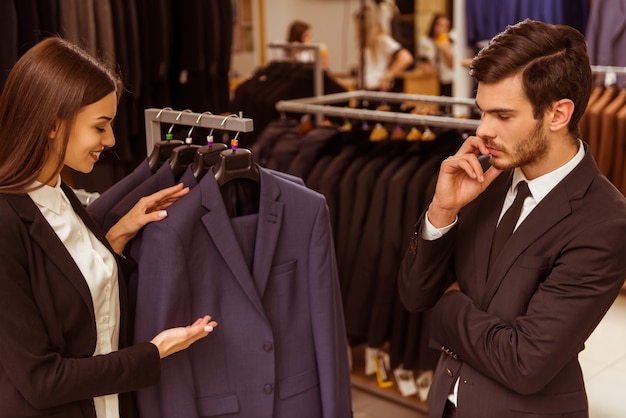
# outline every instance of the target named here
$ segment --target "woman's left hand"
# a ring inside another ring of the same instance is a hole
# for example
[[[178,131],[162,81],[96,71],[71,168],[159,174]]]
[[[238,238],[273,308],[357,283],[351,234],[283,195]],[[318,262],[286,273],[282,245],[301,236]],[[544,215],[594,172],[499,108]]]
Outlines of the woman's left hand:
[[[142,227],[151,222],[157,221],[166,217],[167,213],[166,209],[179,199],[189,192],[189,187],[184,187],[181,183],[164,189],[150,195],[140,198],[127,214],[122,217],[116,224],[112,226],[106,234],[107,239],[116,253],[121,254],[127,244],[139,231]]]

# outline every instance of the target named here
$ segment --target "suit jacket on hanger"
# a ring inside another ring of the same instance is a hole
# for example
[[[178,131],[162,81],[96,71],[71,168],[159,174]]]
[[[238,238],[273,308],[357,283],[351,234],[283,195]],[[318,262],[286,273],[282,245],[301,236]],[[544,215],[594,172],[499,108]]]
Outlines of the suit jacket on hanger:
[[[505,172],[459,214],[457,224],[441,238],[430,242],[420,238],[424,215],[417,225],[413,249],[407,252],[399,277],[400,293],[407,308],[413,310],[432,308],[431,346],[440,348],[442,352],[429,393],[428,412],[430,417],[441,417],[448,395],[459,377],[457,416],[482,418],[555,416],[588,417],[587,398],[578,356],[590,334],[616,298],[626,275],[626,242],[626,200],[599,171],[586,145],[585,157],[530,213],[503,248],[488,273],[488,252],[502,204],[512,177],[511,172]],[[445,289],[456,279],[462,292],[453,291],[442,296]]]
[[[316,417],[351,417],[351,393],[344,325],[327,209],[323,196],[260,168],[261,180],[260,210],[258,214],[229,218],[214,176],[207,174],[189,194],[168,209],[169,217],[145,227],[142,238],[151,245],[143,245],[139,261],[139,284],[135,340],[145,340],[156,329],[166,324],[180,323],[199,313],[212,315],[219,324],[210,337],[195,344],[192,351],[168,358],[163,364],[163,379],[159,386],[138,391],[138,399],[142,417],[175,416],[179,418],[229,415],[235,417]],[[246,231],[253,244],[251,263],[239,240]],[[242,222],[249,226],[242,230]]]

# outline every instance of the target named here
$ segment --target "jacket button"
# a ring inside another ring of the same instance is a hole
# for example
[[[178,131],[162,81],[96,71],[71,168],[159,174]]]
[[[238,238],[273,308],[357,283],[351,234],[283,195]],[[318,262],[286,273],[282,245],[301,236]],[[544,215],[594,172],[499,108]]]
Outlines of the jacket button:
[[[271,351],[273,348],[273,344],[270,342],[266,342],[263,346],[263,350],[267,352]]]
[[[453,377],[453,372],[448,368],[447,367],[445,371],[446,373],[449,377]]]
[[[267,395],[268,394],[272,393],[273,389],[273,388],[272,384],[267,384],[265,385],[264,386],[264,391]]]

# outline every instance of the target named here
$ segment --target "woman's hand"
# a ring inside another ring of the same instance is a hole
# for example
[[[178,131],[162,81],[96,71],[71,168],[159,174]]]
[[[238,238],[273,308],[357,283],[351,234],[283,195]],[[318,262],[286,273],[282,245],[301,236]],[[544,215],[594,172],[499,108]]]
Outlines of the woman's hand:
[[[200,339],[205,337],[210,334],[217,325],[216,321],[211,321],[211,317],[208,315],[198,319],[191,325],[184,327],[171,328],[163,331],[153,338],[151,342],[158,347],[160,358],[164,358],[170,355],[188,348],[192,344]]]
[[[114,225],[109,230],[106,234],[107,239],[116,253],[121,254],[127,244],[139,231],[144,226],[149,223],[163,219],[167,216],[166,208],[170,206],[176,201],[189,192],[189,187],[184,187],[181,183],[177,185],[163,189],[151,195],[140,198],[130,211],[125,215]]]

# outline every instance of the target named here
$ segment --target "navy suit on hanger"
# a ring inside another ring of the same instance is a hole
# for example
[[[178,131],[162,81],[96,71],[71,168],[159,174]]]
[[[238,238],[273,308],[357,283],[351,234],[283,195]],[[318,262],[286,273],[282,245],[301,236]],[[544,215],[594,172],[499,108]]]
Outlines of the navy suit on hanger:
[[[322,195],[272,174],[261,167],[259,213],[229,219],[220,190],[214,177],[208,173],[190,193],[170,207],[168,217],[145,228],[141,255],[139,259],[139,287],[135,337],[137,341],[148,339],[156,330],[186,321],[188,317],[199,313],[212,315],[219,324],[211,337],[197,343],[184,353],[163,360],[161,385],[137,392],[140,409],[144,417],[173,416],[180,418],[215,416],[267,418],[297,417],[304,418],[339,418],[351,416],[351,391],[344,323],[327,208]]]

